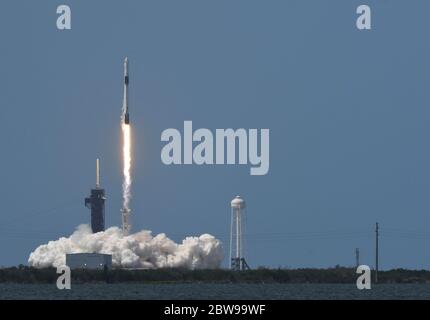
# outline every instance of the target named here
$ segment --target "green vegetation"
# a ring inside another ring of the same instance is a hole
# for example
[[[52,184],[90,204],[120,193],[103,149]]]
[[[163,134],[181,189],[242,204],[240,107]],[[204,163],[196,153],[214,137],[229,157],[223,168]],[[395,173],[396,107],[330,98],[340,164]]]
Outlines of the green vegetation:
[[[239,272],[221,269],[215,270],[158,269],[150,270],[126,270],[122,269],[104,270],[72,270],[72,283],[103,282],[115,283],[126,282],[159,283],[188,282],[231,283],[355,283],[358,276],[354,268],[336,267],[327,269],[271,269],[261,268],[253,270]],[[54,268],[38,269],[21,265],[20,267],[4,268],[0,269],[0,283],[10,282],[15,283],[55,283],[59,275]],[[378,275],[379,283],[430,283],[430,271],[424,270],[416,270],[397,269],[386,271],[380,271]]]

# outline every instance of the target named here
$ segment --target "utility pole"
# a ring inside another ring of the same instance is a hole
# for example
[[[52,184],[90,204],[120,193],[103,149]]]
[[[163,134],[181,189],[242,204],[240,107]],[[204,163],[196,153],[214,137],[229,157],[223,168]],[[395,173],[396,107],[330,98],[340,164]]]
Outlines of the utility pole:
[[[359,255],[359,248],[357,248],[355,249],[356,263],[356,268],[358,268],[360,264]]]
[[[378,277],[379,263],[379,224],[377,221],[376,226],[376,231],[375,229],[376,235],[376,248],[375,265],[375,283],[379,282],[378,281]]]

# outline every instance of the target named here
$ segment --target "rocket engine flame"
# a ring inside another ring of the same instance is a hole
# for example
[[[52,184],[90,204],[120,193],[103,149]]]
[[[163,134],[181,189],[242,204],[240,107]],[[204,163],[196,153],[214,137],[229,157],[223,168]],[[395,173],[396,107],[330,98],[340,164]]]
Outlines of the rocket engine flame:
[[[130,210],[131,188],[131,182],[132,184],[131,175],[131,130],[130,125],[122,123],[123,143],[123,209]]]
[[[131,128],[129,124],[122,123],[123,143],[123,182],[122,186],[123,190],[123,205],[121,210],[122,216],[122,226],[124,233],[128,234],[130,232],[131,226],[129,219],[130,212],[131,186],[132,181],[131,176]]]

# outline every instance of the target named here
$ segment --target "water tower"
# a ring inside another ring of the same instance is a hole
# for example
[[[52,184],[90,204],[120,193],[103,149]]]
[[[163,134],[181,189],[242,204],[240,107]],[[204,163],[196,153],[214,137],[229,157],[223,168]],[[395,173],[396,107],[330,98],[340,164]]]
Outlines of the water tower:
[[[240,271],[250,269],[245,260],[243,252],[243,244],[244,220],[246,207],[246,203],[240,196],[236,196],[231,202],[231,215],[230,250],[230,269]]]

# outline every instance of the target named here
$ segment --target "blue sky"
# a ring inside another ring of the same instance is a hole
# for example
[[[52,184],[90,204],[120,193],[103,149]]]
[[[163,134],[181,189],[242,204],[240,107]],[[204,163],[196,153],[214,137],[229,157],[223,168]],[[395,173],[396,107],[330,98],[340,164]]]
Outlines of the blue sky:
[[[429,125],[430,43],[428,39],[428,15],[430,4],[424,1],[367,1],[373,11],[371,31],[361,32],[355,28],[356,8],[364,1],[273,1],[208,1],[185,0],[177,1],[2,1],[0,5],[0,145],[1,149],[0,172],[0,266],[26,263],[29,253],[40,244],[70,234],[76,226],[89,221],[89,212],[82,203],[95,183],[95,157],[102,160],[102,184],[107,191],[106,225],[119,225],[121,201],[120,112],[122,101],[122,63],[125,56],[130,58],[130,105],[133,128],[133,228],[165,232],[177,242],[187,235],[210,233],[222,239],[228,253],[229,201],[239,193],[248,202],[246,257],[251,266],[323,267],[354,264],[354,249],[360,247],[363,263],[373,265],[374,223],[378,220],[381,226],[381,267],[430,268],[430,216]],[[267,176],[250,176],[247,166],[166,166],[160,161],[161,132],[169,127],[181,129],[185,120],[192,120],[194,128],[270,128],[270,170]],[[56,6],[63,3],[70,5],[72,12],[72,31],[56,30]]]

